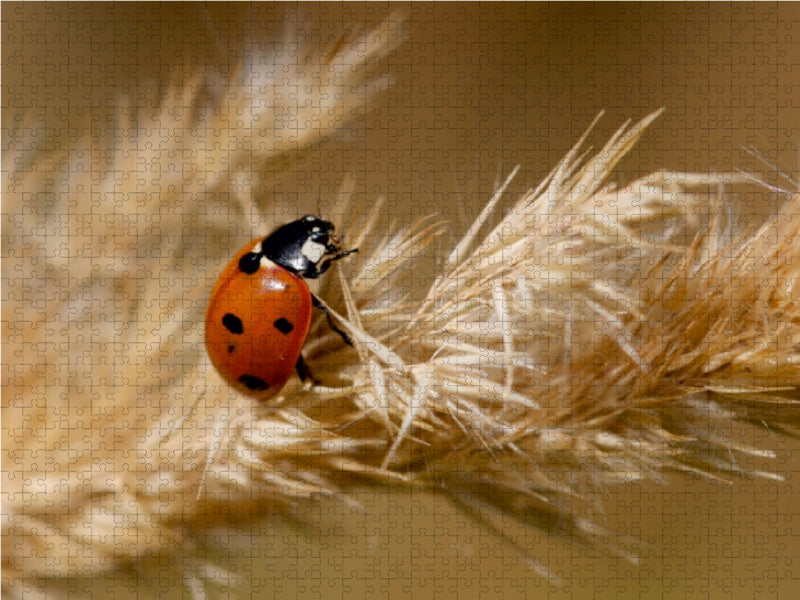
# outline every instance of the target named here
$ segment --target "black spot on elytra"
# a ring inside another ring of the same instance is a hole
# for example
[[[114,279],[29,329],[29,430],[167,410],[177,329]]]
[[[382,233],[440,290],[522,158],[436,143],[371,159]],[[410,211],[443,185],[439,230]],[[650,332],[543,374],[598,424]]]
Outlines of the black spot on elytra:
[[[234,352],[235,348],[235,345],[231,344],[232,345],[229,345],[227,349],[229,354]]]
[[[252,375],[245,374],[239,377],[239,382],[246,386],[249,389],[253,391],[262,391],[267,390],[269,386],[268,383],[257,377]]]
[[[282,316],[273,323],[274,327],[284,334],[289,334],[293,329],[293,324],[284,318]]]
[[[250,252],[241,257],[239,263],[239,269],[246,274],[252,274],[258,271],[262,255]]]
[[[241,320],[237,317],[231,313],[226,313],[222,319],[222,323],[225,328],[230,332],[234,334],[243,334],[243,324]]]

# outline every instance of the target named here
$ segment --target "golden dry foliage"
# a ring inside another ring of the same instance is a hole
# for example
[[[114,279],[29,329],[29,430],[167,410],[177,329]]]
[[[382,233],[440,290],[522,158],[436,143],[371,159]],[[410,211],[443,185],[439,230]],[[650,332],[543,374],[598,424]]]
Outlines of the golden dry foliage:
[[[17,573],[29,577],[89,576],[135,559],[179,550],[187,544],[187,523],[205,519],[204,493],[218,491],[225,507],[247,499],[311,492],[317,485],[283,487],[282,472],[228,471],[224,482],[198,485],[215,458],[241,466],[242,458],[228,442],[231,425],[253,424],[258,408],[223,385],[205,357],[202,324],[208,293],[230,254],[232,235],[250,230],[256,208],[254,191],[261,170],[281,165],[365,111],[368,99],[388,86],[389,75],[375,74],[376,65],[404,36],[392,17],[374,30],[346,36],[322,54],[304,50],[293,36],[263,50],[255,43],[241,67],[224,78],[212,71],[166,89],[154,108],[120,108],[117,128],[106,138],[95,138],[90,128],[76,128],[55,144],[35,114],[9,132],[3,159],[3,478],[3,565],[7,583]],[[275,443],[294,434],[291,426],[283,433],[273,432]]]
[[[498,218],[508,177],[473,225],[442,259],[421,298],[402,295],[422,258],[449,241],[444,224],[432,215],[390,235],[379,233],[380,204],[364,222],[344,229],[359,254],[336,265],[326,296],[356,343],[349,349],[321,320],[310,337],[306,355],[324,385],[303,387],[293,380],[271,406],[259,406],[226,386],[204,356],[202,323],[208,293],[231,252],[228,237],[232,227],[243,227],[254,211],[252,170],[302,149],[344,123],[387,79],[363,82],[365,70],[399,39],[387,22],[380,30],[345,40],[323,57],[279,55],[250,62],[223,86],[202,77],[166,92],[155,113],[126,116],[109,144],[82,134],[63,153],[35,151],[40,140],[22,125],[11,140],[3,204],[3,447],[4,579],[11,588],[24,577],[87,576],[143,557],[191,549],[193,530],[346,488],[350,483],[379,480],[438,487],[469,509],[486,504],[524,522],[591,543],[603,532],[579,511],[581,498],[593,488],[653,477],[667,469],[723,477],[729,474],[780,476],[740,469],[736,456],[767,454],[725,433],[738,421],[789,431],[800,424],[800,195],[754,234],[731,243],[721,216],[712,218],[705,233],[694,236],[699,216],[718,209],[706,191],[729,178],[659,172],[618,188],[606,180],[657,113],[632,126],[628,123],[594,156],[581,155],[581,141],[537,188],[523,195]],[[313,101],[295,95],[300,80]],[[261,99],[287,98],[285,107]]]

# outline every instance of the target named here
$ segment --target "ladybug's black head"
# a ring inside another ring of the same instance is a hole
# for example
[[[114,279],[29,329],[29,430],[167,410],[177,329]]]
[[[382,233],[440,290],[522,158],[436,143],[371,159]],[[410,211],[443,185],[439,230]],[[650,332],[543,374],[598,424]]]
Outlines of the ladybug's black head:
[[[356,250],[342,251],[338,241],[334,236],[334,225],[312,214],[297,220],[280,226],[263,240],[261,253],[275,263],[306,278],[317,278],[329,268],[332,262],[349,254]]]

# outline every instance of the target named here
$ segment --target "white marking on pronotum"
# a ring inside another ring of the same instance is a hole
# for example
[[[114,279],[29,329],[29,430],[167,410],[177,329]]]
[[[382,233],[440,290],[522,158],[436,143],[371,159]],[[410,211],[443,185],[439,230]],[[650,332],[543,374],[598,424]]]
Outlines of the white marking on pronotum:
[[[276,263],[272,261],[265,256],[261,256],[259,263],[259,268],[264,269],[269,269],[277,267]]]
[[[324,254],[326,249],[325,245],[321,244],[309,239],[303,245],[301,252],[310,261],[315,264],[319,262]]]

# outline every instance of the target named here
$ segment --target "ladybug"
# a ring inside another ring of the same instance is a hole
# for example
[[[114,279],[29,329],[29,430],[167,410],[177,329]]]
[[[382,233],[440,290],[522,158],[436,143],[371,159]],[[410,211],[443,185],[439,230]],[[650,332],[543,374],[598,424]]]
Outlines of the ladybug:
[[[310,374],[304,363],[301,351],[309,330],[313,306],[323,311],[333,329],[352,347],[351,339],[334,324],[325,304],[311,292],[305,280],[318,278],[329,269],[333,262],[351,254],[358,249],[343,250],[334,235],[334,225],[316,216],[310,215],[280,226],[266,237],[254,240],[238,252],[222,272],[211,294],[206,314],[205,331],[206,348],[213,364],[226,381],[245,394],[263,401],[277,394],[295,370],[304,381]]]

